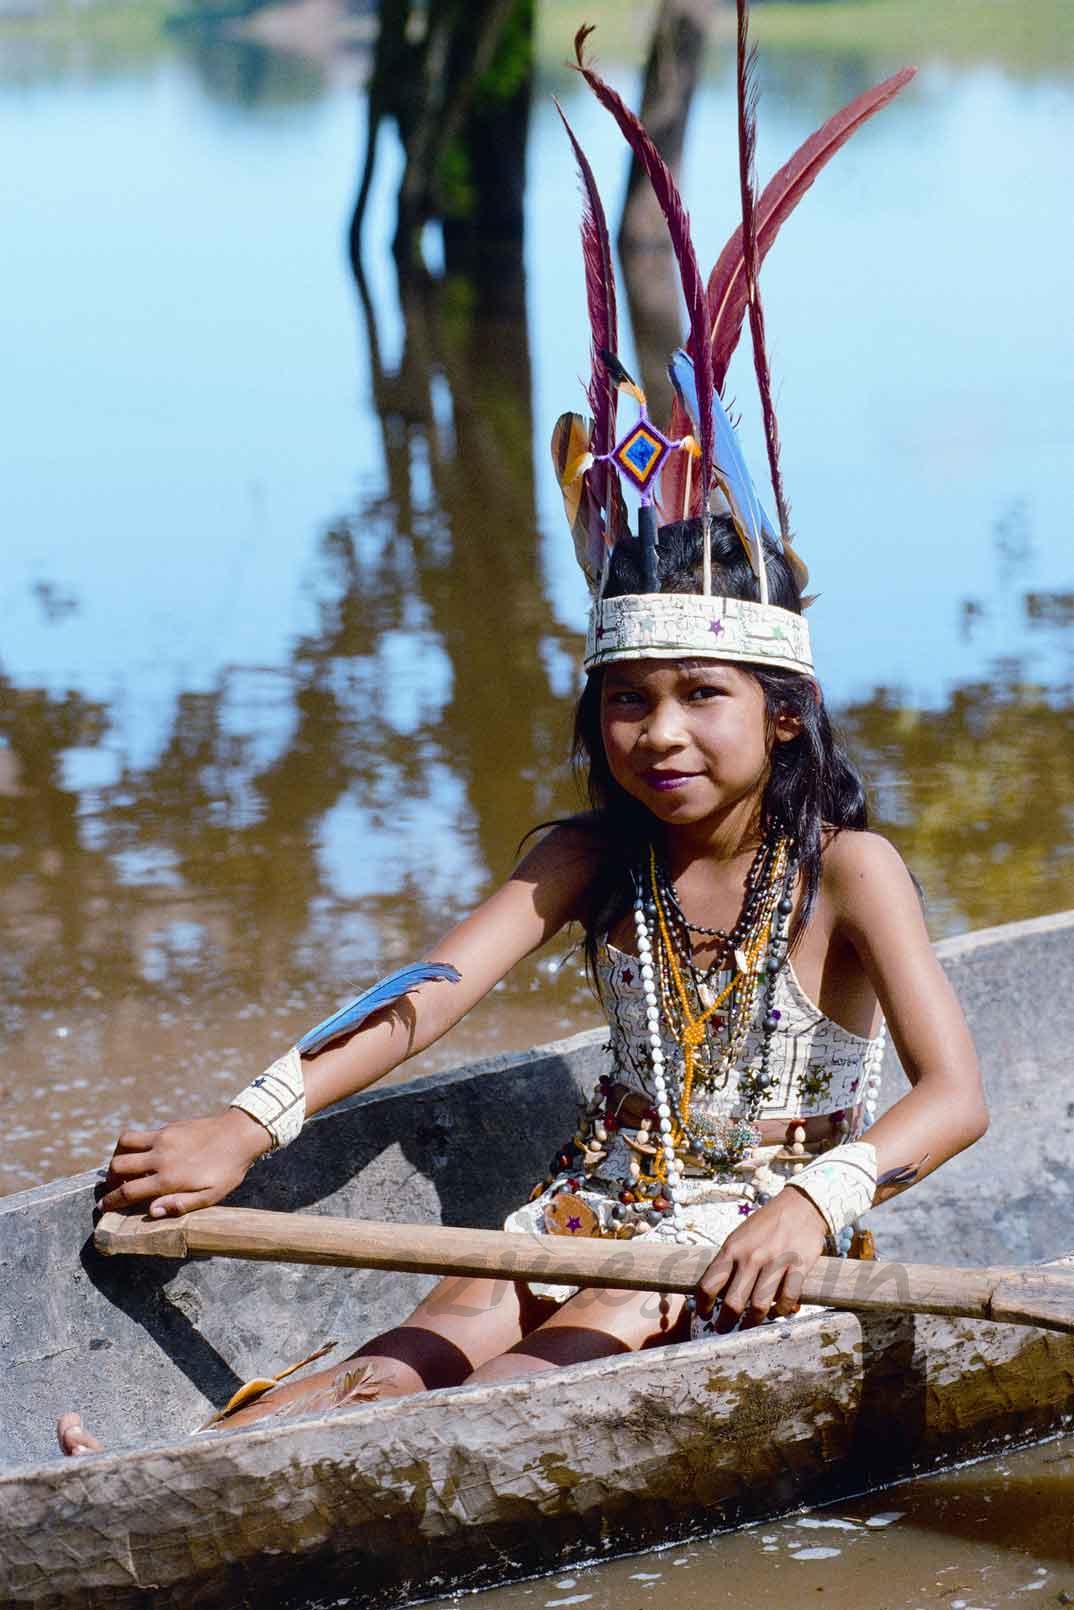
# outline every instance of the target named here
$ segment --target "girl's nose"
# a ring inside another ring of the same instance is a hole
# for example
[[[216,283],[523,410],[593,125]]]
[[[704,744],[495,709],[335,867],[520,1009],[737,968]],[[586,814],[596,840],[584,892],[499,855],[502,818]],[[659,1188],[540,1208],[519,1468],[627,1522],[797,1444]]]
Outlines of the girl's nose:
[[[643,728],[642,737],[651,747],[663,749],[681,746],[684,741],[681,712],[676,701],[662,701],[653,707]]]

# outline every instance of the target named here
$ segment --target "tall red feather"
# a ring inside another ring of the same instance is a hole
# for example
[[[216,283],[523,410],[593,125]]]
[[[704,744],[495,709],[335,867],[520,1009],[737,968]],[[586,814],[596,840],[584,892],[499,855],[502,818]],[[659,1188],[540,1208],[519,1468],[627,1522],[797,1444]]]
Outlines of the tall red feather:
[[[618,351],[617,303],[611,242],[604,209],[591,166],[560,105],[553,99],[574,152],[580,176],[584,201],[581,229],[588,314],[591,333],[591,377],[586,391],[594,420],[590,448],[596,454],[606,454],[614,447],[618,391],[601,356],[602,351]],[[609,540],[614,542],[619,534],[616,515],[625,522],[617,476],[606,464],[595,464],[589,472],[597,504],[606,511]],[[615,510],[608,506],[609,493],[615,501]]]
[[[700,416],[698,433],[700,450],[699,483],[705,490],[710,486],[713,464],[713,429],[711,411],[713,380],[708,334],[709,327],[704,284],[691,240],[689,217],[674,179],[643,125],[617,94],[584,60],[584,45],[592,27],[582,27],[575,36],[575,51],[578,69],[602,105],[610,112],[646,173],[665,218],[682,285],[689,324],[689,341],[694,357]]]
[[[917,69],[908,66],[859,95],[817,129],[767,183],[755,207],[758,268],[763,261],[782,226],[827,163],[861,126],[886,105],[915,77]],[[747,306],[742,227],[738,227],[727,242],[710,275],[706,293],[714,385],[722,394],[730,361],[738,342]],[[685,466],[675,454],[668,462],[662,477],[662,496],[668,517],[679,516],[685,489]],[[667,433],[674,438],[690,429],[690,421],[676,398]],[[696,496],[691,501],[693,513],[698,507]],[[693,356],[693,337],[688,345]]]
[[[766,185],[755,207],[758,266],[762,263],[781,226],[811,186],[825,165],[862,125],[887,104],[915,77],[917,68],[908,66],[855,98],[813,133]],[[707,295],[714,384],[722,391],[729,362],[738,341],[747,304],[742,230],[739,226],[725,246],[709,277]]]
[[[758,385],[771,480],[781,535],[785,541],[789,540],[790,522],[779,459],[779,431],[773,400],[763,312],[758,273],[759,268],[756,229],[756,122],[757,90],[755,74],[756,52],[750,49],[748,40],[749,0],[737,0],[737,98],[740,190],[741,198],[744,277],[755,369]]]

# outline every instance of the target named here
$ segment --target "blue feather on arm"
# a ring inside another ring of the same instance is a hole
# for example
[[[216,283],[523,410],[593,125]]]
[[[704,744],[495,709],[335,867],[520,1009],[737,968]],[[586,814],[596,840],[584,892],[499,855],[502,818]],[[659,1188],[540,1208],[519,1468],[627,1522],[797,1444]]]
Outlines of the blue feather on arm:
[[[915,1164],[898,1166],[888,1170],[880,1175],[877,1180],[877,1186],[897,1186],[908,1185],[916,1179],[922,1166],[928,1158],[927,1154]]]
[[[307,1032],[296,1044],[301,1056],[313,1056],[331,1042],[354,1032],[372,1014],[396,1001],[421,984],[438,981],[457,983],[462,976],[455,967],[447,963],[429,962],[409,965],[392,973]]]

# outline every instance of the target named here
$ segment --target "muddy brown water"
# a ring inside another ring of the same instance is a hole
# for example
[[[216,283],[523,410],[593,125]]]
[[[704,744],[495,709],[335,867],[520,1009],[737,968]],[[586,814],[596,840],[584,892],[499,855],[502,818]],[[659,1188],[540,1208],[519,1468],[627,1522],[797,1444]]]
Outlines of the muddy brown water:
[[[883,1492],[705,1540],[485,1592],[469,1600],[485,1610],[639,1610],[672,1603],[679,1610],[702,1610],[709,1606],[747,1605],[762,1610],[811,1605],[828,1610],[996,1610],[1005,1605],[1038,1610],[1074,1603],[1074,1444],[1064,1439],[891,1487]],[[436,1602],[438,1610],[468,1602],[464,1594]]]

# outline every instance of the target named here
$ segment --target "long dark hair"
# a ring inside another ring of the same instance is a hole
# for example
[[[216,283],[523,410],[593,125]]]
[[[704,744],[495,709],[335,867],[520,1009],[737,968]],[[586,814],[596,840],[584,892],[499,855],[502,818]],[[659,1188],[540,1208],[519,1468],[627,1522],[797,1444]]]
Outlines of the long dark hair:
[[[820,884],[824,833],[843,828],[866,829],[867,809],[862,780],[836,742],[818,685],[799,672],[743,664],[739,668],[753,676],[762,689],[769,730],[780,713],[797,718],[801,731],[792,739],[770,745],[770,771],[761,802],[760,824],[763,835],[782,831],[792,837],[802,882],[802,894],[791,935],[792,944],[799,940],[813,910]],[[633,875],[652,837],[653,816],[617,784],[610,771],[601,734],[602,669],[590,673],[576,709],[572,761],[592,808],[596,861],[584,918],[586,961],[593,977],[602,937],[628,912],[634,897]],[[701,528],[698,519],[665,526],[659,533],[660,592],[696,593],[701,591]],[[759,587],[729,518],[715,517],[711,534],[713,592],[723,596],[757,600]],[[630,539],[619,544],[613,553],[605,597],[642,592],[641,545]],[[773,544],[766,548],[770,602],[800,615],[802,599],[789,566]]]

